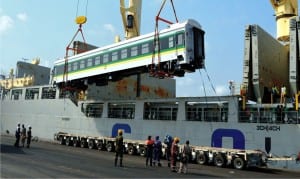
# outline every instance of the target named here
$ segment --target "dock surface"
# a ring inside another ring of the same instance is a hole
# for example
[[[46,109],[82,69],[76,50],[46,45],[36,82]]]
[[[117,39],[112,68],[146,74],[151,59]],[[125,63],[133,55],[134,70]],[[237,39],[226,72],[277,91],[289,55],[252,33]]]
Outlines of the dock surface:
[[[56,143],[39,141],[31,143],[31,148],[14,147],[15,138],[13,136],[1,135],[1,178],[300,178],[300,172],[284,170],[261,168],[242,170],[238,170],[231,168],[219,168],[214,166],[210,166],[194,164],[189,164],[189,169],[187,174],[180,174],[171,172],[167,165],[165,160],[162,160],[162,167],[146,167],[145,162],[145,158],[140,156],[133,156],[125,154],[123,159],[124,167],[114,167],[114,153],[105,151],[93,150],[85,148],[78,148],[58,144]]]

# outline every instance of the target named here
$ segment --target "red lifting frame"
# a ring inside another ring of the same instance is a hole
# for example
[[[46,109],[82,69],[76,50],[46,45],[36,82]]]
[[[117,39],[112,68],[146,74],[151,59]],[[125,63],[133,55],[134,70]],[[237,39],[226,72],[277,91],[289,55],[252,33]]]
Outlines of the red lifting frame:
[[[69,55],[68,54],[69,50],[73,50],[73,53],[76,49],[70,47],[72,44],[74,40],[78,34],[80,32],[84,42],[85,47],[87,50],[87,46],[83,33],[82,28],[82,24],[79,24],[79,27],[77,31],[68,45],[67,44],[66,50],[65,61],[64,72],[63,79],[65,86],[65,88],[69,88],[68,87],[66,84],[68,81],[68,59]]]
[[[160,78],[168,77],[172,77],[172,75],[171,74],[160,70],[160,59],[161,61],[160,52],[160,42],[158,26],[158,22],[159,20],[164,22],[168,24],[174,24],[174,23],[170,21],[160,17],[160,14],[166,2],[166,0],[164,0],[158,13],[155,20],[156,24],[155,25],[154,44],[152,58],[152,64],[150,67],[150,72],[151,76],[157,77]],[[173,2],[173,0],[170,0],[175,18],[176,18],[176,23],[178,23],[178,19],[176,13]],[[157,50],[158,60],[158,66],[157,64],[158,69],[155,68],[155,58],[156,46],[158,46]]]

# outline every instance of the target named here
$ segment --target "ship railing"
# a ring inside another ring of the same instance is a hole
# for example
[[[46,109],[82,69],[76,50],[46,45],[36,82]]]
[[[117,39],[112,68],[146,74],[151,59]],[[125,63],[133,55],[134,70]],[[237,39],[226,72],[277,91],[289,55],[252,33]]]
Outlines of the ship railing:
[[[239,114],[239,122],[250,123],[267,123],[286,124],[300,124],[300,112],[296,111],[283,111],[279,113],[275,111],[264,111],[260,112],[256,111],[248,112],[250,111],[240,111]]]
[[[84,113],[86,117],[90,117],[99,118],[102,116],[103,110],[103,103],[81,103],[81,112],[83,112]]]
[[[54,88],[49,87],[45,87],[42,89],[42,93],[41,98],[44,99],[55,99],[56,93],[56,89]]]
[[[71,100],[77,107],[78,105],[78,99],[77,99],[75,94],[73,92],[69,91],[62,91],[61,93],[60,91],[59,98],[67,98]]]
[[[5,95],[5,90],[1,85],[0,87],[0,100],[3,100]]]

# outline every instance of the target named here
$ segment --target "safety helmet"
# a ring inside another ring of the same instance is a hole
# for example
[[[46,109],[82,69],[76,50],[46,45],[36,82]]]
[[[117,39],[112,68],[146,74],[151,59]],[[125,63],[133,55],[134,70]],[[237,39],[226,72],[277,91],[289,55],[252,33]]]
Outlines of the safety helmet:
[[[179,143],[180,139],[177,137],[174,138],[175,143]]]
[[[124,134],[123,133],[123,132],[120,128],[118,131],[119,136],[120,135]]]

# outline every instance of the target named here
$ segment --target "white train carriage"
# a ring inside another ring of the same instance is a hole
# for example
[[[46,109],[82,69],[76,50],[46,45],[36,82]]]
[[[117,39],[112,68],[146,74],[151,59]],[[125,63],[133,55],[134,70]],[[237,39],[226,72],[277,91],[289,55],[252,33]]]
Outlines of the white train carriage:
[[[204,32],[201,28],[200,24],[194,20],[187,20],[187,22],[170,25],[170,27],[159,32],[160,52],[160,58],[158,58],[158,44],[154,50],[154,33],[144,35],[134,38],[96,49],[63,59],[59,60],[54,63],[53,80],[56,83],[60,83],[65,81],[80,80],[95,77],[110,77],[108,78],[127,76],[125,75],[149,72],[150,65],[154,65],[156,69],[159,64],[159,69],[175,76],[183,76],[185,72],[191,72],[204,67]],[[67,67],[67,72],[65,69],[65,64]]]

